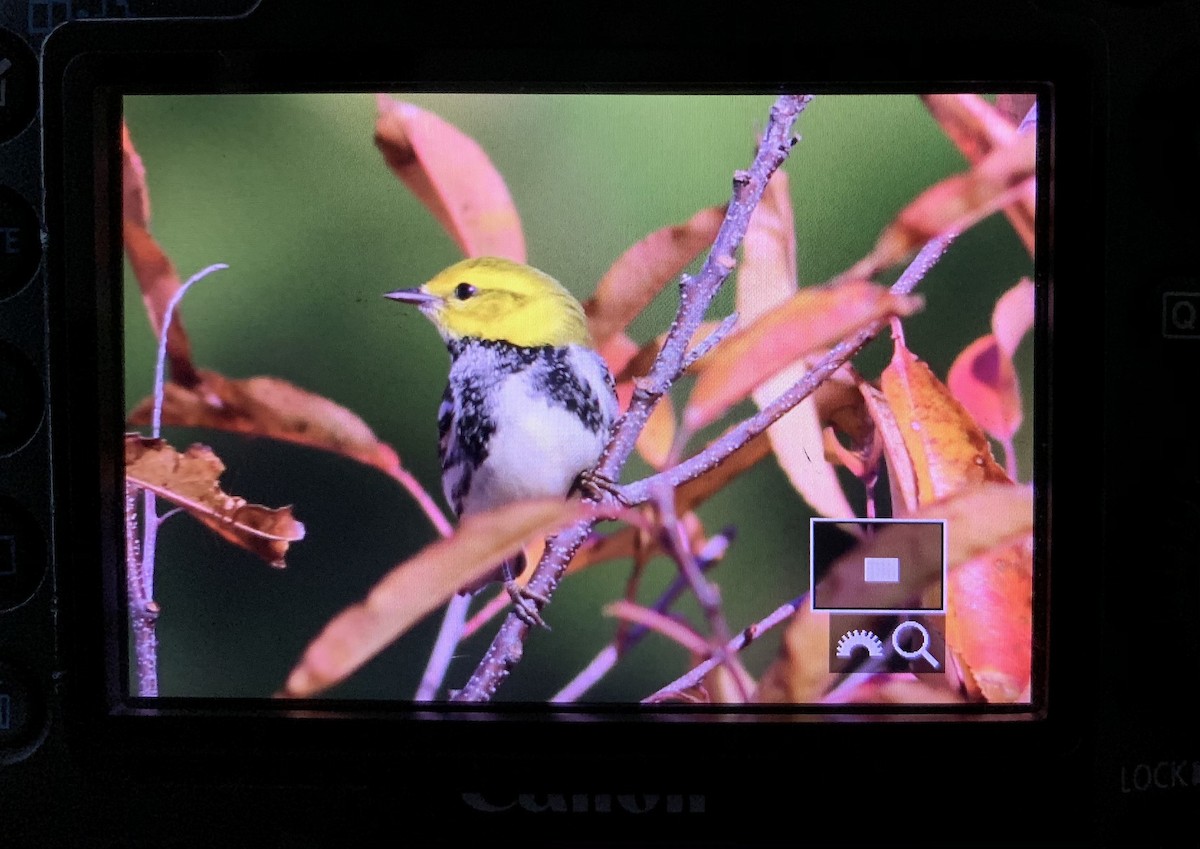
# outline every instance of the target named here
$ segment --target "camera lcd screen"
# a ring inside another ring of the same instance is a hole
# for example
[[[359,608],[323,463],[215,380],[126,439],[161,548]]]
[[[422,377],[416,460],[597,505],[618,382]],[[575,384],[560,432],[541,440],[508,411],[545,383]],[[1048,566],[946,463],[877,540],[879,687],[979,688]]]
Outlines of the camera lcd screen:
[[[946,712],[988,716],[1031,715],[1044,699],[1045,549],[1040,523],[1039,395],[1045,325],[1049,99],[1031,90],[821,93],[799,100],[766,93],[382,93],[125,95],[120,139],[124,262],[125,533],[122,685],[130,698],[320,700],[409,706],[495,704],[691,714]]]

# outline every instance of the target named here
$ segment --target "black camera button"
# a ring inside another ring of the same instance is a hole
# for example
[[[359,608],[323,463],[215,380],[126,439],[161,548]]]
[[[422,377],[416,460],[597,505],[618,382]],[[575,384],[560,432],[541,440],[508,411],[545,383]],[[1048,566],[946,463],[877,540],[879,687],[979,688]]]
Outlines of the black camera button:
[[[21,759],[37,746],[44,723],[44,718],[37,687],[25,670],[11,663],[0,660],[0,764]]]
[[[38,72],[36,58],[28,46],[11,33],[0,29],[0,143],[11,139],[27,127],[35,113],[38,99]]]
[[[44,395],[41,377],[27,358],[16,348],[0,341],[0,456],[12,453],[24,446],[34,434],[40,425],[44,414]]]
[[[0,496],[0,612],[18,607],[30,598],[40,585],[47,567],[45,538],[36,520],[27,510],[14,500]]]
[[[1162,335],[1169,339],[1200,339],[1200,292],[1171,291],[1163,293]]]
[[[40,263],[42,248],[39,221],[32,208],[19,194],[7,187],[0,187],[0,300],[14,295],[32,279]]]

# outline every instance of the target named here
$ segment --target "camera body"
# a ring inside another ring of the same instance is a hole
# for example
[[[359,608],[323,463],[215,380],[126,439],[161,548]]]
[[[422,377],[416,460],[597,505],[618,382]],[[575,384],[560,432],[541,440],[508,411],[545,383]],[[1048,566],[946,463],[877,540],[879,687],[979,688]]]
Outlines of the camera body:
[[[0,610],[0,846],[337,845],[435,835],[448,843],[508,836],[536,845],[936,845],[1191,846],[1200,796],[1200,739],[1186,682],[1200,670],[1200,571],[1196,566],[1200,453],[1190,436],[1189,380],[1200,363],[1199,287],[1190,253],[1197,217],[1190,189],[1200,189],[1200,122],[1179,93],[1200,81],[1199,25],[1183,3],[1040,3],[770,11],[715,23],[694,12],[649,22],[617,13],[541,10],[533,21],[511,10],[479,9],[415,20],[395,11],[289,3],[92,3],[34,0],[0,7]],[[967,90],[1049,92],[1054,115],[1039,150],[1039,317],[1037,326],[1036,547],[1034,697],[1014,708],[873,705],[859,712],[739,710],[646,711],[623,704],[580,711],[523,701],[467,711],[447,703],[405,704],[360,695],[348,701],[181,694],[132,699],[125,590],[111,552],[123,550],[123,462],[118,448],[128,409],[121,370],[126,302],[110,271],[120,266],[121,193],[96,190],[119,185],[124,96],[405,91],[722,93],[959,91]]]

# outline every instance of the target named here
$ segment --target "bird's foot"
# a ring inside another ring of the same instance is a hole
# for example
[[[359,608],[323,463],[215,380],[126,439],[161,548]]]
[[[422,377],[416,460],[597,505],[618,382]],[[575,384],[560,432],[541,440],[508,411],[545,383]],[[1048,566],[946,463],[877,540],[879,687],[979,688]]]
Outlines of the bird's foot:
[[[617,482],[606,476],[599,474],[592,468],[579,473],[571,487],[571,493],[579,492],[583,497],[602,503],[609,499],[613,499],[624,507],[632,506],[631,502],[624,493],[624,488]]]
[[[547,597],[533,591],[526,586],[522,586],[515,580],[510,579],[504,581],[504,587],[513,602],[514,612],[522,622],[531,627],[540,627],[550,630],[549,626],[540,615],[540,609],[550,601]]]

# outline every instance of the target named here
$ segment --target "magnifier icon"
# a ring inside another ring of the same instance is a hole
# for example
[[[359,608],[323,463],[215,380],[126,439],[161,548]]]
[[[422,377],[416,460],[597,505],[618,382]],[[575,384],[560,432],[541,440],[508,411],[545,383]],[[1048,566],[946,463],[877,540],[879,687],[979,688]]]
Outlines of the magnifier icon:
[[[929,632],[920,622],[910,620],[902,623],[896,627],[891,636],[893,646],[897,653],[908,660],[915,660],[922,657],[935,669],[940,669],[941,664],[928,650],[931,641]],[[921,636],[920,642],[916,650],[910,651],[905,649],[901,643],[902,636],[910,630],[917,630]]]

